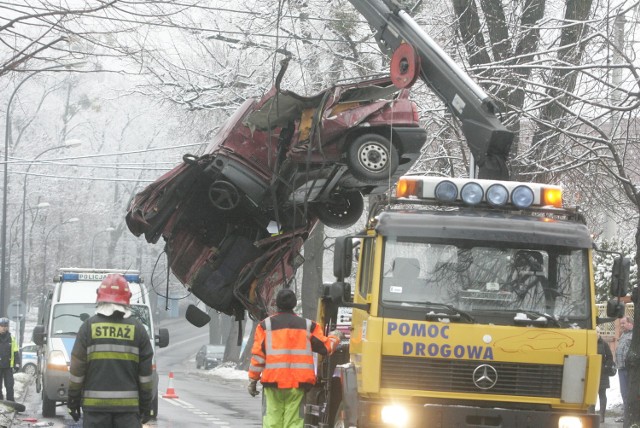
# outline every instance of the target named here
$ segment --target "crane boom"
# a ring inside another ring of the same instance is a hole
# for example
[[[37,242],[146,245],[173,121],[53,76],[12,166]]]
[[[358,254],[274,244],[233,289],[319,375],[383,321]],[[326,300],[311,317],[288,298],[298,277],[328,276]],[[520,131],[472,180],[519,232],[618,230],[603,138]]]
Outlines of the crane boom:
[[[383,51],[389,55],[403,43],[411,45],[416,51],[419,58],[419,77],[440,97],[450,110],[461,122],[462,131],[479,170],[479,178],[502,180],[509,179],[507,161],[514,134],[506,128],[496,116],[496,106],[485,92],[467,75],[413,19],[392,0],[349,0],[352,4],[366,19],[374,31],[377,42]]]

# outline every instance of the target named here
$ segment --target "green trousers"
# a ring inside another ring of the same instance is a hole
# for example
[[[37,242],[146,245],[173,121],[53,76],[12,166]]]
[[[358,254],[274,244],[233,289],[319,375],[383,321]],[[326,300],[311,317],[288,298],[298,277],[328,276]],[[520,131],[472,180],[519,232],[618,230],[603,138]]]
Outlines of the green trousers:
[[[304,422],[304,390],[299,388],[281,389],[266,386],[263,390],[263,428],[303,428]]]

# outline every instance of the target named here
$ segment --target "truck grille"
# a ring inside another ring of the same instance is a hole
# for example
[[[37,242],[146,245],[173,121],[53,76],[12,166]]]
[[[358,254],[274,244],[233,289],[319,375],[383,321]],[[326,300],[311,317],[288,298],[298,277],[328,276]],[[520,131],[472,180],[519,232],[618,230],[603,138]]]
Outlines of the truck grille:
[[[493,394],[555,398],[560,398],[563,372],[563,365],[526,364],[471,360],[448,360],[391,356],[382,356],[381,387],[385,388],[427,390],[449,392],[483,394]],[[487,364],[495,368],[497,375],[497,382],[492,388],[483,390],[474,385],[473,377],[474,369],[483,364]]]

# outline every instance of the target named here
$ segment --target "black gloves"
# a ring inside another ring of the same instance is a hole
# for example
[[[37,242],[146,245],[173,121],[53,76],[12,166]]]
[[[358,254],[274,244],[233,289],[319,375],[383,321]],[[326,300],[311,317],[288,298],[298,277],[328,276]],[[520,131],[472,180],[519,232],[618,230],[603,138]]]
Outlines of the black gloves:
[[[68,404],[68,412],[75,422],[77,422],[80,420],[81,414],[80,406],[74,407],[73,408],[71,404]]]
[[[80,399],[74,398],[69,398],[68,403],[67,401],[68,412],[75,422],[78,422],[80,418],[81,412],[80,407],[81,409],[81,403]]]
[[[152,417],[149,410],[144,409],[140,409],[141,421],[142,424],[145,424],[149,422],[152,418]]]
[[[257,396],[259,393],[259,391],[257,389],[257,381],[255,380],[250,380],[248,387],[248,393],[253,397]]]

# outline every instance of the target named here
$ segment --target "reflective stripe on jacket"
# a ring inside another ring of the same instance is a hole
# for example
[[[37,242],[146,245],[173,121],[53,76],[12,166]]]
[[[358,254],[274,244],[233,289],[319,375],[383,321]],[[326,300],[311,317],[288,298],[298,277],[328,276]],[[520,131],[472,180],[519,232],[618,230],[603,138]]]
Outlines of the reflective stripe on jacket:
[[[153,394],[152,369],[153,350],[146,330],[140,322],[132,318],[124,319],[117,315],[113,316],[96,315],[84,322],[78,333],[72,353],[70,371],[69,400],[81,400],[84,411],[105,412],[137,412],[141,409],[149,410]]]
[[[273,316],[265,319],[257,326],[253,344],[251,364],[249,370],[249,379],[260,380],[264,386],[276,386],[280,388],[297,388],[315,384],[316,380],[314,365],[313,351],[324,355],[333,353],[339,343],[339,338],[332,336],[324,336],[321,328],[317,323],[298,316],[291,312],[281,312]]]

